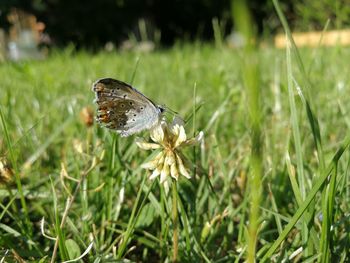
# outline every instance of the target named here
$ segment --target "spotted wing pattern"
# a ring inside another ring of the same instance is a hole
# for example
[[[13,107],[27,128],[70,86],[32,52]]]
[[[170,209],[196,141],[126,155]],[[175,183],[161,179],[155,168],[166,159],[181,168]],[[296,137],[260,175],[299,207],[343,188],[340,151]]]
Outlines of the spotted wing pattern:
[[[106,127],[115,130],[123,136],[128,136],[146,129],[150,129],[158,122],[162,112],[161,108],[157,106],[150,100],[131,86],[121,81],[110,78],[106,78],[98,80],[94,83],[92,89],[95,93],[96,97],[95,101],[98,106],[96,120]]]

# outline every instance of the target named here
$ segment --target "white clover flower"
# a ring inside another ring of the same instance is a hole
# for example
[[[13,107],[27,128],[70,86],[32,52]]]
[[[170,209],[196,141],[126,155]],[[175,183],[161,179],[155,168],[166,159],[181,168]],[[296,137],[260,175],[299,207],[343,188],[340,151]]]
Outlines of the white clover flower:
[[[146,150],[151,150],[160,149],[160,152],[156,155],[154,159],[142,165],[142,168],[152,170],[153,172],[149,178],[153,180],[158,176],[160,176],[160,182],[165,183],[169,175],[176,180],[178,180],[180,174],[189,179],[190,176],[184,164],[183,157],[180,151],[181,147],[193,145],[201,141],[203,137],[203,132],[201,131],[195,138],[188,139],[182,124],[178,122],[170,124],[163,120],[156,127],[152,129],[150,135],[153,142],[147,142],[139,138],[136,142],[139,148]]]

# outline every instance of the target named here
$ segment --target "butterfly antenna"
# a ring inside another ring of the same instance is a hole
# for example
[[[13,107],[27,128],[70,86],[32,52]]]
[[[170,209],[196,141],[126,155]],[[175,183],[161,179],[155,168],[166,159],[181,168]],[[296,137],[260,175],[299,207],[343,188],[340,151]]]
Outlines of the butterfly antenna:
[[[172,115],[173,117],[173,124],[174,122],[179,124],[184,125],[185,123],[184,119],[179,115],[179,113],[165,106],[164,105],[165,112],[166,112]]]
[[[168,107],[165,107],[165,110],[168,111],[174,115],[179,115],[179,113],[178,112],[173,110]]]
[[[178,115],[178,112],[175,111],[166,106],[167,105],[161,104],[163,105],[158,105],[156,106],[160,109],[162,113],[171,113],[169,114],[176,116],[174,115]]]

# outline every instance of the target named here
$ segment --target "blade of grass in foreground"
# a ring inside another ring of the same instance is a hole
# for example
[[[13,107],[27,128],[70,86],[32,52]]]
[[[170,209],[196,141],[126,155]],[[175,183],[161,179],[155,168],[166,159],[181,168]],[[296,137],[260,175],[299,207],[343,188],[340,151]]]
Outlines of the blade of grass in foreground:
[[[58,240],[58,244],[56,240],[56,242],[58,245],[61,259],[63,260],[67,260],[69,259],[68,252],[65,245],[65,238],[62,230],[60,226],[61,223],[59,218],[58,203],[58,199],[56,193],[55,187],[51,177],[50,178],[51,185],[53,197],[53,206],[54,210],[55,224],[56,237]],[[55,251],[55,248],[50,262],[54,262],[57,254],[57,248]]]
[[[320,168],[321,171],[324,170],[325,164],[322,147],[320,131],[318,120],[315,115],[315,107],[312,99],[311,92],[311,86],[303,63],[300,55],[293,38],[289,27],[286,19],[280,7],[278,0],[272,0],[273,3],[279,18],[283,26],[284,30],[291,45],[291,50],[295,56],[298,67],[303,79],[303,83],[305,87],[305,99],[304,103],[306,108],[307,115],[312,131],[313,137],[317,151]]]
[[[325,164],[319,124],[316,114],[315,107],[312,94],[311,85],[301,57],[293,39],[293,37],[285,17],[280,7],[278,0],[272,0],[276,11],[285,31],[288,40],[287,53],[287,66],[289,71],[287,72],[288,76],[289,87],[291,86],[290,79],[292,73],[291,68],[290,50],[293,52],[297,65],[302,77],[302,82],[303,90],[300,89],[299,95],[303,94],[301,97],[308,119],[310,125],[315,146],[317,151],[318,163],[318,168],[316,173],[315,180],[325,171]],[[314,254],[314,248],[317,246],[313,240],[316,240],[314,236],[312,239],[308,238],[309,232],[314,234],[314,228],[313,224],[309,230],[304,224],[302,228],[302,235],[303,243],[307,245],[304,254],[307,257]],[[307,224],[312,221],[312,216],[315,211],[314,206],[310,206],[308,211],[305,215],[305,223]],[[298,182],[303,196],[304,186],[303,182],[305,178],[298,175],[298,180],[303,180]],[[301,153],[296,152],[299,157]],[[325,202],[323,198],[321,202]],[[297,166],[300,166],[299,161]],[[324,235],[323,230],[321,235]],[[300,172],[298,168],[298,173]]]
[[[18,192],[20,197],[21,205],[23,209],[25,217],[25,219],[26,231],[30,233],[32,228],[30,223],[28,211],[26,201],[24,197],[24,194],[20,177],[16,159],[15,159],[12,146],[12,142],[11,142],[6,123],[2,109],[2,107],[0,107],[0,115],[3,128],[5,134],[5,138],[8,148],[12,165],[14,169],[16,185],[17,185]],[[14,206],[15,211],[17,210],[17,206]]]
[[[322,232],[320,242],[320,252],[322,252],[321,258],[321,262],[325,263],[326,262],[330,262],[331,256],[331,227],[333,224],[334,215],[333,213],[335,198],[336,185],[337,171],[337,164],[335,164],[332,176],[331,176],[329,184],[324,188],[322,195]]]
[[[247,102],[248,106],[251,143],[250,170],[248,180],[247,188],[249,192],[249,200],[250,208],[247,244],[247,262],[251,263],[255,262],[256,254],[256,246],[258,238],[259,218],[260,203],[261,201],[263,165],[262,166],[263,154],[262,123],[263,120],[260,93],[260,78],[257,54],[255,44],[254,46],[255,35],[252,18],[245,1],[243,0],[237,0],[232,2],[233,11],[232,13],[235,24],[246,40],[242,69],[243,80],[247,95],[248,100]]]
[[[145,204],[146,199],[147,200],[148,196],[152,189],[156,181],[155,179],[152,184],[149,188],[142,201],[141,202],[140,207],[139,204],[143,188],[145,184],[146,178],[147,180],[147,175],[145,175],[142,181],[135,201],[130,217],[127,228],[123,234],[122,233],[123,236],[122,241],[118,249],[117,259],[121,259],[129,242],[130,242],[130,238],[134,231],[137,220],[140,213],[140,212]],[[138,212],[137,210],[138,207]]]
[[[324,171],[322,175],[317,179],[314,185],[309,194],[294,215],[283,231],[264,256],[260,262],[266,262],[273,254],[278,247],[282,242],[282,241],[286,239],[289,233],[296,224],[305,211],[313,200],[314,200],[315,196],[327,179],[329,175],[333,172],[340,158],[343,154],[345,150],[349,147],[350,143],[350,135],[344,141],[332,159],[331,163],[328,166]]]
[[[301,138],[299,127],[299,123],[297,115],[297,111],[294,93],[293,78],[292,66],[290,50],[290,42],[286,35],[287,46],[286,50],[287,80],[288,88],[289,106],[291,114],[291,118],[292,130],[295,148],[296,157],[297,161],[297,173],[298,183],[300,194],[300,201],[297,203],[300,207],[301,201],[305,201],[306,191],[307,193],[304,171],[304,167]],[[308,222],[311,217],[307,212],[303,218],[302,229],[301,228],[302,243],[306,245],[309,241],[309,237]],[[305,250],[305,255],[308,257],[309,249],[308,246]],[[296,198],[298,202],[298,198],[296,194]]]

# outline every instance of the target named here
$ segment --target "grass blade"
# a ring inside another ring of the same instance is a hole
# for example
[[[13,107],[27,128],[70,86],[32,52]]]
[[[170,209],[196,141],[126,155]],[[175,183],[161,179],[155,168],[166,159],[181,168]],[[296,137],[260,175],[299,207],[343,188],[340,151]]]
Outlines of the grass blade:
[[[266,262],[272,255],[281,243],[284,239],[285,240],[288,234],[292,229],[306,210],[314,198],[317,193],[323,185],[327,179],[329,175],[333,172],[340,158],[344,152],[350,145],[350,137],[347,137],[342,144],[334,156],[331,162],[321,176],[317,180],[305,200],[295,213],[290,221],[284,229],[277,239],[272,245],[260,262]]]
[[[6,123],[2,109],[1,105],[0,107],[0,113],[1,121],[5,135],[5,139],[9,150],[11,162],[14,168],[15,179],[20,199],[21,205],[23,209],[25,217],[26,232],[32,233],[31,232],[31,228],[32,230],[31,223],[29,217],[27,205],[24,195],[22,184],[17,164],[17,160],[15,158],[14,154],[10,137],[8,131]],[[17,210],[16,206],[13,206],[15,210],[16,212]]]

